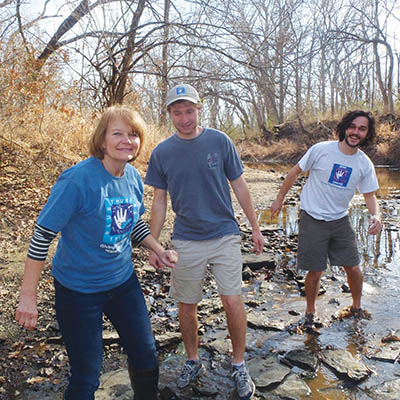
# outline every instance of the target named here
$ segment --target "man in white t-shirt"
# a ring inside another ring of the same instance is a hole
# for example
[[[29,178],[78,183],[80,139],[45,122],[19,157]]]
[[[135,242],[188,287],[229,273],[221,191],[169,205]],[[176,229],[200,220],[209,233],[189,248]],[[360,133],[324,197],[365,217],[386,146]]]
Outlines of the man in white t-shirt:
[[[305,327],[314,328],[315,304],[318,294],[321,275],[326,268],[328,259],[330,264],[344,267],[352,296],[351,314],[359,318],[363,316],[361,301],[363,277],[359,266],[360,262],[355,233],[348,216],[349,203],[357,190],[364,195],[366,205],[371,215],[368,234],[378,234],[382,229],[379,206],[375,194],[378,184],[373,164],[366,154],[358,148],[372,142],[375,136],[375,120],[370,112],[358,110],[347,112],[337,126],[338,141],[326,141],[313,145],[300,160],[288,173],[271,208],[271,216],[279,215],[286,195],[300,173],[309,171],[309,176],[300,195],[300,213],[297,267],[308,271],[305,280],[306,304]]]

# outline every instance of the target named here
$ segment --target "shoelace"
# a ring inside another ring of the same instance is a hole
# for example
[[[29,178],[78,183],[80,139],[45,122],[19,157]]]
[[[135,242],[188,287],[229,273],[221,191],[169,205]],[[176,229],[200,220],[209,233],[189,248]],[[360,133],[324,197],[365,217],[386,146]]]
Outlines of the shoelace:
[[[238,369],[233,372],[233,376],[235,380],[236,380],[239,387],[242,388],[246,387],[248,380],[246,371],[243,369]]]
[[[191,376],[192,371],[196,370],[195,369],[195,365],[193,365],[185,364],[181,375],[183,376],[181,377],[185,379]]]

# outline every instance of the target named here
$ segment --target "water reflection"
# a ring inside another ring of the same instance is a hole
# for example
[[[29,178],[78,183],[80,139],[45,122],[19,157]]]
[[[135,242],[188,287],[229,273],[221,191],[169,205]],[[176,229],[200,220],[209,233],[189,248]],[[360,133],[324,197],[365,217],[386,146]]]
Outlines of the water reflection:
[[[383,198],[387,198],[391,193],[400,191],[400,169],[396,168],[384,167],[377,167],[376,170],[380,187],[377,193],[377,196]]]
[[[349,213],[352,223],[357,233],[361,257],[361,266],[364,270],[367,273],[374,269],[387,268],[388,264],[400,264],[400,252],[399,248],[400,238],[400,233],[398,227],[400,219],[400,213],[399,200],[395,199],[400,196],[396,194],[400,192],[400,170],[396,169],[376,167],[380,188],[377,195],[380,200],[393,198],[391,202],[384,201],[380,208],[385,222],[381,233],[377,235],[368,235],[369,213],[364,204],[363,196],[357,195],[351,205]],[[298,233],[298,219],[299,205],[285,206],[279,216],[271,219],[270,209],[262,211],[259,215],[259,223],[276,224],[285,236],[289,236]],[[276,169],[281,171],[289,167],[281,167],[280,169]]]

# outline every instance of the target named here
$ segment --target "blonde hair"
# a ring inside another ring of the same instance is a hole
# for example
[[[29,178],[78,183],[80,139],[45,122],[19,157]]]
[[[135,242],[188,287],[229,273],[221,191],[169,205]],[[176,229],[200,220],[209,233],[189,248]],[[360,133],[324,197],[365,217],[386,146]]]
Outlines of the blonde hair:
[[[107,129],[110,121],[117,119],[121,119],[129,125],[132,129],[132,131],[138,134],[140,139],[140,146],[136,155],[130,161],[134,161],[139,155],[143,146],[146,131],[148,129],[146,124],[140,114],[135,110],[123,105],[115,105],[105,109],[101,117],[95,130],[89,140],[88,146],[90,155],[91,155],[99,159],[104,159],[104,142]]]

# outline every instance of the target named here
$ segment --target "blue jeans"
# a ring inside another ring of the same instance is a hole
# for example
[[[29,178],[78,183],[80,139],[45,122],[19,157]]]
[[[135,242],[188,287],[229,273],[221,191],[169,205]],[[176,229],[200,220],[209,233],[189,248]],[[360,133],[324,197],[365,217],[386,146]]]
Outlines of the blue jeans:
[[[64,396],[65,400],[94,400],[94,392],[98,389],[103,350],[102,332],[103,322],[102,324],[103,313],[107,316],[117,330],[123,347],[133,368],[137,370],[150,370],[158,367],[158,356],[143,293],[135,273],[127,281],[118,287],[108,291],[91,294],[87,294],[68,289],[55,280],[55,296],[56,315],[69,358],[71,376]]]

